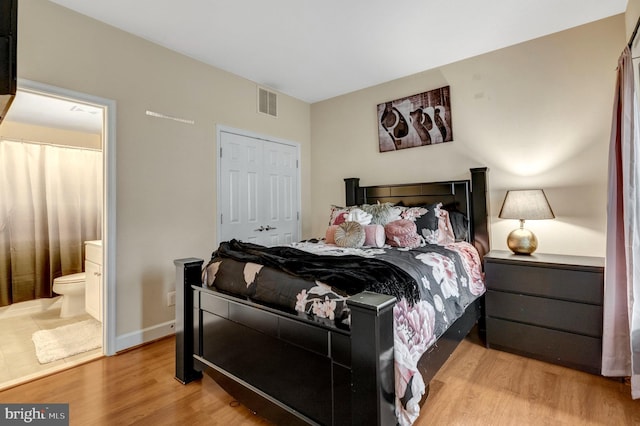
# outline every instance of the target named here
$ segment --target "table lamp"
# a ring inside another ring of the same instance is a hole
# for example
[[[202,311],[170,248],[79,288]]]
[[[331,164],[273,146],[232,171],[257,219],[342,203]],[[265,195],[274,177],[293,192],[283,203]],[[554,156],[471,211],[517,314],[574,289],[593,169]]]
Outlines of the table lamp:
[[[538,243],[536,236],[529,230],[524,228],[524,224],[525,220],[532,220],[551,219],[555,218],[547,199],[542,189],[536,189],[532,190],[508,190],[498,217],[505,219],[518,219],[520,222],[520,227],[514,230],[508,235],[507,242],[508,247],[516,254],[530,255],[537,249]]]

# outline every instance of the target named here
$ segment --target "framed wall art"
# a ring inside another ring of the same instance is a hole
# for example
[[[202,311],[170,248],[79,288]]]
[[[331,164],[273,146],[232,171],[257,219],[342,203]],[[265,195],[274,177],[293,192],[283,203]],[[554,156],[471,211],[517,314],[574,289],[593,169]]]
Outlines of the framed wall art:
[[[379,134],[379,151],[384,152],[453,141],[450,96],[450,87],[446,86],[441,88],[410,96],[396,100],[382,103],[377,106],[377,118]]]

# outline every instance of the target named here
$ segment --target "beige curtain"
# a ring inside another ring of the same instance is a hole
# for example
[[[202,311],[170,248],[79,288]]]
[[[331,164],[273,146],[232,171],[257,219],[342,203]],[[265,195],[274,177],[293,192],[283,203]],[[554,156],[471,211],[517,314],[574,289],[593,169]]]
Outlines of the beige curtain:
[[[23,301],[53,296],[52,283],[55,277],[83,271],[83,241],[101,239],[102,209],[102,152],[92,150],[0,140],[0,306]]]
[[[631,53],[627,46],[619,60],[618,75],[615,96],[609,156],[609,180],[607,218],[607,238],[603,330],[603,349],[602,374],[606,376],[631,376],[632,398],[640,398],[640,183],[638,153],[640,138],[638,134],[638,121]]]

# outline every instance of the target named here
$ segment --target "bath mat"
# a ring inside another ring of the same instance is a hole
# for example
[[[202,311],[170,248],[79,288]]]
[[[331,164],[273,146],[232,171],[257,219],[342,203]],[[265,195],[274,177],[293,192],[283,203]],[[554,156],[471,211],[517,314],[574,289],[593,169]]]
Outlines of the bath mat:
[[[90,319],[49,330],[40,330],[33,333],[32,337],[35,347],[38,360],[41,364],[47,363],[100,347],[102,343],[102,324],[94,319]]]

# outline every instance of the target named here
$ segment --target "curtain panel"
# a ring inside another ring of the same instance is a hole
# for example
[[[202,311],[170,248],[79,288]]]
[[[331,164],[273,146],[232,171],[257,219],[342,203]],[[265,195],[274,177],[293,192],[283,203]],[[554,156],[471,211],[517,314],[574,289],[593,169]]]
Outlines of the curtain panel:
[[[34,299],[53,297],[52,285],[54,278],[83,271],[84,241],[101,239],[102,219],[102,153],[98,151],[4,140],[0,140],[0,306]]]
[[[635,400],[640,397],[640,191],[638,153],[639,143],[636,93],[634,86],[634,75],[630,48],[626,47],[619,60],[613,114],[609,156],[609,172],[607,218],[607,237],[603,329],[603,347],[602,374],[606,376],[631,376],[632,396]]]

